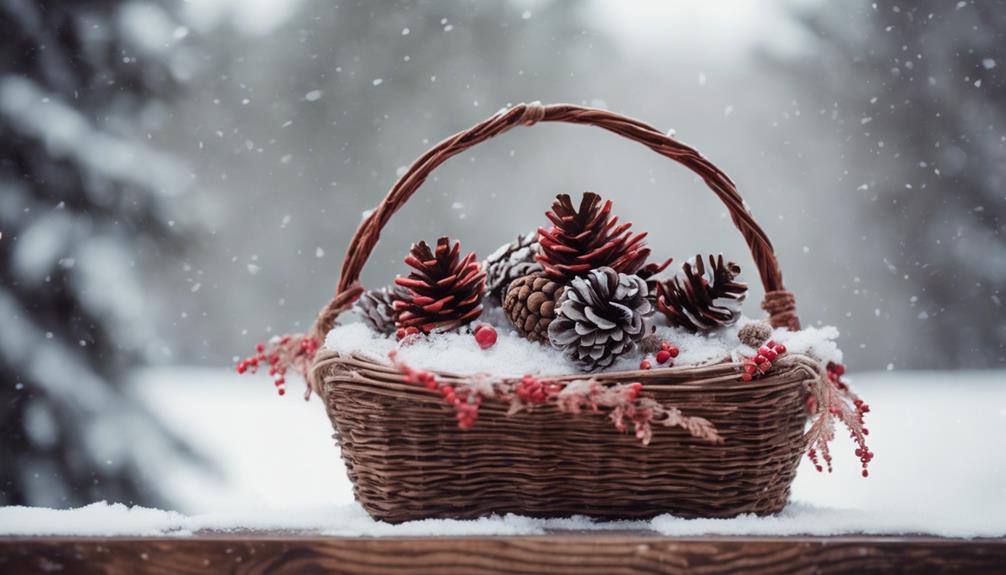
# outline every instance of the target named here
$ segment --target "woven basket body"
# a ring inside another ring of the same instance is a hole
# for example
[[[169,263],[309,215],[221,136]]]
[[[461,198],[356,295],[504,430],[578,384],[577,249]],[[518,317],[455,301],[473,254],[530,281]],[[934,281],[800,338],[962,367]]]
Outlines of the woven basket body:
[[[452,410],[437,393],[406,382],[403,374],[391,365],[356,356],[346,357],[323,351],[315,360],[310,375],[312,389],[324,399],[358,500],[373,517],[391,522],[428,518],[471,518],[493,513],[513,513],[542,517],[581,515],[612,519],[637,519],[668,513],[686,517],[729,517],[743,513],[772,514],[784,507],[798,462],[807,445],[805,435],[807,384],[820,375],[813,360],[796,355],[782,357],[766,375],[744,383],[740,364],[726,362],[711,366],[600,374],[596,378],[603,383],[642,383],[642,393],[689,416],[706,418],[715,426],[724,442],[717,444],[693,437],[680,428],[656,427],[648,447],[630,434],[620,434],[604,415],[589,413],[572,416],[550,405],[507,416],[507,405],[489,400],[481,405],[477,423],[467,431],[459,430]],[[518,126],[558,122],[595,126],[637,142],[693,171],[722,200],[750,249],[766,294],[763,305],[773,326],[800,329],[793,296],[785,289],[771,242],[753,218],[731,180],[697,151],[642,122],[610,112],[571,105],[519,104],[441,142],[417,159],[358,228],[347,249],[335,297],[321,310],[310,335],[322,341],[337,319],[361,295],[360,273],[390,217],[408,201],[435,168],[454,155]],[[458,385],[464,379],[441,373],[438,378]]]
[[[507,405],[488,401],[482,406],[477,424],[468,431],[459,430],[451,410],[437,393],[406,382],[397,370],[359,357],[345,358],[329,353],[316,363],[316,376],[357,498],[372,517],[392,523],[425,518],[473,518],[493,513],[511,513],[539,517],[582,515],[610,519],[642,519],[665,513],[686,517],[731,517],[742,513],[773,514],[784,507],[804,445],[806,383],[817,375],[807,360],[792,358],[767,377],[744,383],[737,378],[738,365],[726,364],[703,368],[606,374],[601,381],[640,381],[655,399],[711,421],[725,440],[719,445],[693,437],[680,428],[655,428],[652,442],[646,447],[630,434],[619,434],[603,414],[586,413],[571,417],[548,405],[530,413],[506,414]],[[441,376],[456,382],[463,379]]]

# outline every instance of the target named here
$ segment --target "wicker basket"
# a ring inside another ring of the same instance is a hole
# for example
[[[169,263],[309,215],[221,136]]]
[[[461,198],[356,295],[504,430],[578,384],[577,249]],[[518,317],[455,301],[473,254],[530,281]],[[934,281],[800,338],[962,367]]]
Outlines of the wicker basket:
[[[741,364],[727,362],[710,366],[607,373],[597,376],[602,383],[641,382],[644,394],[713,422],[724,441],[714,445],[676,428],[660,428],[646,447],[630,435],[617,433],[604,416],[559,414],[554,406],[508,416],[506,405],[483,404],[477,424],[468,431],[458,430],[453,411],[436,392],[408,383],[400,370],[360,355],[346,356],[322,351],[311,368],[311,385],[323,399],[358,500],[374,518],[391,522],[428,518],[472,518],[498,512],[541,517],[584,515],[609,519],[649,518],[666,512],[685,517],[729,517],[744,513],[776,514],[785,506],[799,460],[806,447],[806,397],[820,370],[815,360],[795,354],[784,355],[767,375],[749,382],[741,381]],[[773,325],[799,329],[793,296],[785,290],[770,241],[752,218],[730,179],[693,149],[636,120],[606,111],[571,105],[539,105],[517,105],[439,143],[417,160],[355,233],[347,252],[336,296],[320,313],[312,333],[321,338],[360,294],[359,273],[390,217],[405,203],[438,165],[457,153],[519,125],[562,122],[593,125],[638,142],[694,171],[722,199],[750,248],[766,292],[764,306]],[[463,377],[438,373],[445,381],[463,381]]]

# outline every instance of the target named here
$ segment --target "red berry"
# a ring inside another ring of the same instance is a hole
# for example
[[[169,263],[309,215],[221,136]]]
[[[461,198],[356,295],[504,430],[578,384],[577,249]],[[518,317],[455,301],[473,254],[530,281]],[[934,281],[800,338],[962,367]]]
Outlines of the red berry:
[[[767,361],[767,358],[763,355],[759,353],[753,360],[755,364],[761,364]]]
[[[809,413],[813,414],[817,412],[818,405],[817,400],[815,396],[812,395],[807,398],[806,402],[806,406]]]
[[[741,374],[741,379],[746,382],[752,381],[753,377],[752,373],[745,372]]]
[[[665,340],[664,340],[660,342],[660,349],[663,350],[670,350],[670,343]]]
[[[764,353],[765,357],[770,361],[774,361],[777,357],[778,354],[773,350],[771,349],[766,349]]]
[[[840,364],[835,364],[833,371],[839,376],[844,375],[845,371],[845,369],[844,365]]]
[[[743,365],[743,369],[747,374],[752,374],[757,370],[757,366],[753,363],[746,363]]]
[[[679,349],[677,346],[671,345],[668,349],[669,352],[672,358],[676,358],[679,354]]]
[[[640,392],[642,387],[641,383],[636,382],[629,385],[628,390],[628,395],[630,400],[635,400],[638,396]]]
[[[867,469],[863,469],[862,472],[862,477],[866,478],[867,477],[869,476],[869,473]]]
[[[639,368],[643,370],[648,370],[652,368],[651,363],[647,360],[645,359],[640,362]]]
[[[783,344],[779,344],[773,347],[777,354],[783,354],[786,352],[786,348]]]
[[[482,325],[476,329],[474,336],[480,348],[487,349],[493,346],[497,341],[497,332],[491,325]]]
[[[417,374],[418,381],[424,385],[427,389],[434,390],[437,388],[437,383],[434,375],[430,372],[426,371],[422,371]]]
[[[768,371],[772,366],[772,365],[769,361],[765,361],[761,363],[759,363],[758,368],[763,373]]]
[[[264,352],[265,347],[264,344],[260,343],[259,342],[256,346],[256,350],[259,354],[260,353]]]
[[[669,351],[663,349],[656,354],[656,359],[657,363],[662,364],[667,363],[671,359],[671,355]]]
[[[776,346],[776,342],[775,344],[774,340],[769,340],[765,345],[764,347],[771,348],[775,348]]]

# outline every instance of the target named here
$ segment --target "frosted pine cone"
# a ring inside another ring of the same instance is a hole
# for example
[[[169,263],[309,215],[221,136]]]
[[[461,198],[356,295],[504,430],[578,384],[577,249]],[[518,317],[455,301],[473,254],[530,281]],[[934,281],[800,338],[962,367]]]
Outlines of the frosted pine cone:
[[[399,286],[395,285],[373,290],[369,290],[363,293],[353,306],[363,321],[378,333],[387,334],[394,333],[396,329],[395,320],[394,301],[400,298],[405,294],[405,290]]]
[[[503,306],[506,314],[520,335],[533,342],[548,342],[548,327],[555,318],[557,302],[563,290],[562,285],[551,279],[543,272],[538,271],[519,278],[510,283]]]
[[[542,269],[541,265],[534,259],[539,249],[538,238],[536,232],[525,235],[521,235],[513,242],[500,247],[483,262],[482,267],[486,272],[487,293],[496,304],[501,303],[505,297],[510,283],[519,278]]]
[[[648,332],[648,319],[654,310],[647,296],[648,291],[645,280],[635,275],[622,274],[608,267],[602,267],[591,271],[584,277],[574,278],[559,299],[557,317],[549,326],[548,335],[552,346],[565,352],[566,356],[586,371],[590,371],[610,366],[619,355],[631,351]]]
[[[697,255],[695,259],[683,264],[681,272],[669,280],[658,284],[657,309],[665,315],[670,325],[684,328],[692,332],[705,331],[735,323],[740,317],[742,304],[746,296],[747,284],[735,280],[741,271],[739,266],[732,262],[725,263],[722,255],[709,257],[709,268],[706,267],[701,256]]]

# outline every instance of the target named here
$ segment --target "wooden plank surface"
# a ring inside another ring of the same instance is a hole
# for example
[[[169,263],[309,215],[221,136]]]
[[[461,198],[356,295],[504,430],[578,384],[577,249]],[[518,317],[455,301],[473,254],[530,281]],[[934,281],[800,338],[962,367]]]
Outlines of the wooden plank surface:
[[[0,573],[23,575],[37,573],[130,575],[135,574],[269,573],[422,574],[508,574],[589,575],[705,573],[1006,573],[1006,539],[947,539],[923,537],[714,537],[668,538],[649,533],[597,532],[508,537],[408,537],[350,538],[261,533],[232,534],[209,533],[188,537],[114,538],[70,538],[64,537],[0,538]]]

